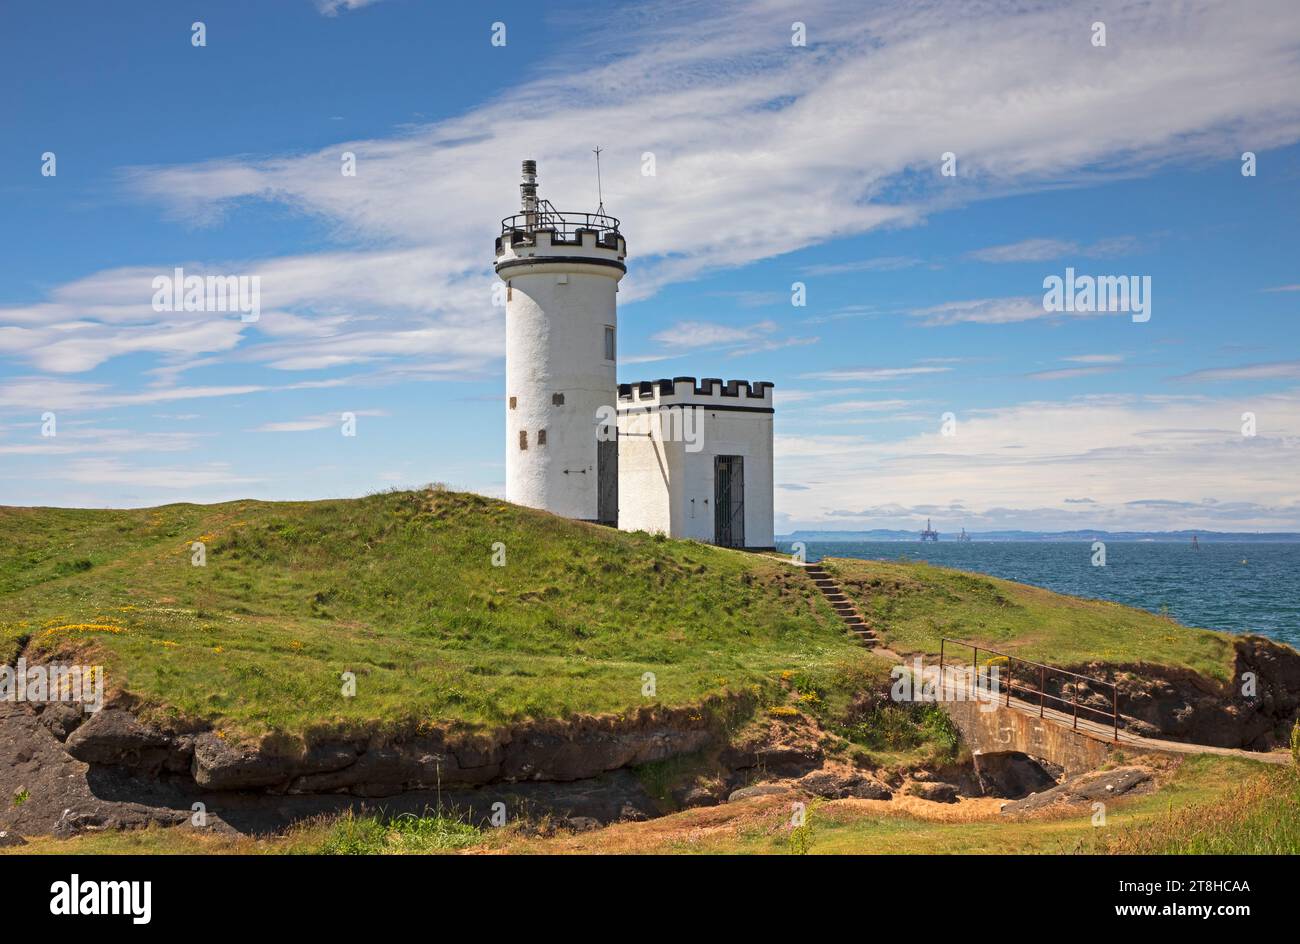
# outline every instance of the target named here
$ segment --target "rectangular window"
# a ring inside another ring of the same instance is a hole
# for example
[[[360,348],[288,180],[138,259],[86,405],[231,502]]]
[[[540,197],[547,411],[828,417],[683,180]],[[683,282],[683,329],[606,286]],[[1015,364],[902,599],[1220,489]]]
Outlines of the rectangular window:
[[[510,396],[508,401],[509,409],[516,409],[517,405],[517,396]]]
[[[546,429],[539,429],[537,436],[537,444],[541,446],[546,444]]]
[[[519,430],[519,450],[527,450],[527,434],[526,430]]]
[[[553,405],[563,405],[565,401],[565,395],[561,392],[553,393],[552,400]]]
[[[616,350],[615,327],[606,324],[604,332],[604,359],[610,361],[616,360]]]

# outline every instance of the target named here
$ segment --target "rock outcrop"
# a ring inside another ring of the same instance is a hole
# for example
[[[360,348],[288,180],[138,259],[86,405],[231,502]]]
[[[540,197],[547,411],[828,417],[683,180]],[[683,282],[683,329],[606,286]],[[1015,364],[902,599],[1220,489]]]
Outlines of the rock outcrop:
[[[1155,789],[1154,772],[1148,767],[1134,765],[1083,774],[1052,788],[1010,803],[1001,808],[1004,814],[1012,814],[1030,812],[1057,804],[1088,804],[1107,801],[1113,798]]]

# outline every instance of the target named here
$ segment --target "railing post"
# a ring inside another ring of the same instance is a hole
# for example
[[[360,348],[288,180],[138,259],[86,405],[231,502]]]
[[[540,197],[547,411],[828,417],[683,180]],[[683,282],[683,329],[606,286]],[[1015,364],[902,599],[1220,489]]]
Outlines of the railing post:
[[[1118,743],[1118,718],[1117,695],[1117,687],[1112,684],[1113,706],[1114,730],[1114,741]]]
[[[1009,707],[1010,703],[1012,682],[1013,674],[1012,661],[1009,656],[1007,665],[1008,669],[1008,673],[1006,699],[1006,706]]]
[[[1045,686],[1045,666],[1040,666],[1040,718],[1045,717],[1044,710]]]
[[[973,645],[972,674],[972,686],[975,685],[978,677],[978,647]]]
[[[1073,728],[1077,731],[1078,714],[1078,683],[1075,681],[1072,691],[1072,700],[1074,712]]]
[[[944,647],[945,639],[941,636],[941,648],[939,660],[940,682],[939,693],[941,701],[945,700],[945,691],[946,687],[944,673]]]

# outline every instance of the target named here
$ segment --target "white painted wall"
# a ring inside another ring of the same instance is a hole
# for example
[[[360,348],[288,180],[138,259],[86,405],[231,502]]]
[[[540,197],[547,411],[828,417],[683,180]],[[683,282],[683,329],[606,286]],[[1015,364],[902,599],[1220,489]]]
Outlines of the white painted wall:
[[[594,233],[583,233],[583,246],[552,245],[550,233],[539,232],[528,242],[512,244],[503,237],[497,256],[498,275],[508,286],[506,306],[506,496],[509,501],[573,518],[591,520],[597,518],[596,422],[599,408],[616,403],[616,363],[604,357],[605,325],[616,325],[616,292],[624,270],[600,262],[621,262],[626,248],[620,236],[616,249],[598,245]],[[519,449],[520,430],[527,432],[527,450]],[[563,393],[565,403],[556,406],[552,399],[554,394]],[[538,445],[538,431],[546,429],[546,445]],[[509,406],[511,396],[517,399],[514,410]]]
[[[630,399],[620,399],[619,527],[624,530],[642,530],[710,542],[714,541],[714,458],[719,455],[743,455],[745,470],[745,542],[748,547],[771,547],[774,541],[773,504],[773,414],[769,412],[743,412],[725,407],[772,408],[771,386],[764,386],[760,396],[747,396],[744,384],[738,386],[737,396],[724,396],[722,385],[714,384],[709,393],[696,393],[694,381],[675,381],[672,394],[662,394],[657,381],[648,397],[633,383]],[[700,450],[692,451],[682,435],[683,423],[669,414],[675,408],[694,411],[696,426],[685,423],[685,433],[697,433]]]

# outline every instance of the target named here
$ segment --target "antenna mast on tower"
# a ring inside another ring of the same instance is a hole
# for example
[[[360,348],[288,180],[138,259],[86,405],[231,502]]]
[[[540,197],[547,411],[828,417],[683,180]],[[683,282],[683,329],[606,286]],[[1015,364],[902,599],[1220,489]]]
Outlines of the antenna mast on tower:
[[[593,149],[595,155],[596,163],[598,187],[598,205],[597,214],[604,215],[603,198],[603,190],[601,181],[600,160],[600,155],[603,149],[598,146]]]

